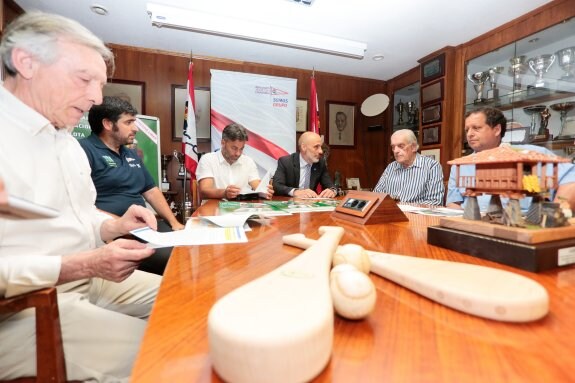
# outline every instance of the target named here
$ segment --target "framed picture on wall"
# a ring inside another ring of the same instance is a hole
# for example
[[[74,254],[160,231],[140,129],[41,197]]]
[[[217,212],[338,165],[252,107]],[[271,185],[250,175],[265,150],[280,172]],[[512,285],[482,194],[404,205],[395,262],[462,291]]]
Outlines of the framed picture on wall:
[[[439,162],[440,162],[440,149],[424,149],[426,150],[421,150],[421,155],[424,156],[429,157]]]
[[[197,142],[208,141],[210,138],[210,116],[211,108],[210,89],[207,87],[196,87],[194,91],[195,99],[196,133]],[[172,99],[171,103],[172,107],[172,141],[181,141],[183,133],[185,109],[185,105],[187,97],[186,85],[172,85]]]
[[[328,118],[327,141],[329,146],[355,146],[355,124],[356,106],[354,103],[350,103],[331,101],[327,101],[327,114]]]
[[[422,108],[422,124],[426,124],[436,122],[440,122],[442,118],[441,103],[437,103],[437,104],[430,105]]]
[[[145,114],[145,82],[115,79],[108,79],[108,83],[106,83],[103,89],[103,96],[109,96],[118,97],[127,101],[135,107],[139,114]]]
[[[445,54],[442,54],[430,60],[421,64],[421,71],[420,76],[422,84],[431,81],[444,75],[445,67]]]
[[[308,103],[307,99],[296,99],[296,132],[304,132],[307,130],[308,116]]]
[[[440,142],[441,125],[432,125],[434,126],[423,127],[422,130],[422,144],[425,145],[432,145],[439,144]]]
[[[444,83],[442,78],[440,80],[428,85],[421,87],[421,105],[423,106],[443,100],[444,94]]]

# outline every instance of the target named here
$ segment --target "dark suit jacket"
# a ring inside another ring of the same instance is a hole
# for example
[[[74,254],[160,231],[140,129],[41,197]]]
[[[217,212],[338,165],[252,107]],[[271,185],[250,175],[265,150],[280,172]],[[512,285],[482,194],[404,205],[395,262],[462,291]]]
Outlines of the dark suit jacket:
[[[273,180],[273,187],[276,195],[289,195],[289,191],[294,188],[299,188],[300,173],[299,152],[281,157],[278,161],[278,165]],[[321,158],[320,162],[312,164],[310,179],[310,189],[315,190],[320,183],[323,189],[334,188],[334,184],[327,170],[325,159]]]

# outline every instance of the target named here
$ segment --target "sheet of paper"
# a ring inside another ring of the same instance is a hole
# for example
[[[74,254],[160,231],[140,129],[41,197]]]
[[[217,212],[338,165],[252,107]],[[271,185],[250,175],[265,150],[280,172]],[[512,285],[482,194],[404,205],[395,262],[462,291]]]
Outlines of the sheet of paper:
[[[269,169],[263,177],[262,177],[261,181],[256,189],[254,190],[248,187],[242,189],[240,192],[241,195],[246,195],[256,193],[261,197],[264,197],[267,193],[267,187],[269,184],[272,175],[270,170]]]
[[[190,230],[185,229],[183,230],[161,233],[147,227],[131,231],[131,233],[149,243],[150,247],[188,246],[192,245],[223,244],[247,242],[247,238],[243,227],[225,228],[201,228]]]
[[[5,203],[0,203],[0,216],[12,219],[28,219],[51,218],[55,217],[59,215],[59,211],[46,206],[36,204],[36,203],[20,198],[14,196],[8,195],[7,202]]]
[[[233,215],[239,214],[241,215],[249,213],[251,217],[252,216],[266,217],[283,216],[291,215],[289,211],[284,210],[280,210],[274,209],[271,207],[268,206],[260,208],[252,208],[248,207],[244,208],[239,208],[232,212]]]
[[[339,202],[333,199],[314,198],[306,199],[294,198],[286,207],[285,209],[291,213],[317,212],[334,211]]]
[[[420,207],[409,205],[402,204],[398,204],[398,207],[404,212],[409,212],[417,214],[427,215],[434,216],[441,216],[445,217],[452,216],[463,216],[463,210],[458,209],[454,209],[442,207]]]
[[[298,198],[294,198],[294,200],[313,201],[336,201],[336,200],[332,198],[322,197],[309,197],[311,198],[303,197],[296,197]]]
[[[204,220],[199,217],[191,217],[186,221],[185,230],[192,230],[210,228],[215,228],[220,227],[208,220]],[[246,221],[243,226],[244,231],[246,232],[253,231]],[[251,219],[254,221],[259,221],[255,220]]]
[[[254,213],[248,212],[244,212],[242,213],[238,213],[222,215],[214,216],[202,216],[198,217],[202,220],[205,220],[214,224],[220,227],[243,227],[246,222]]]

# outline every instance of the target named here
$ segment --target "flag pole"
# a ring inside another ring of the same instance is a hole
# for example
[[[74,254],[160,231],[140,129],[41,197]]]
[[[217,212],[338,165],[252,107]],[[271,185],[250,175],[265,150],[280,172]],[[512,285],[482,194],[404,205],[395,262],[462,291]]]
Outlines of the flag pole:
[[[183,188],[183,203],[182,212],[183,212],[182,216],[183,224],[186,224],[186,215],[187,209],[185,208],[189,205],[188,204],[190,201],[186,191],[186,187],[188,178],[188,170],[186,165],[185,164],[186,151],[184,148],[183,152],[184,160],[184,167]],[[192,62],[193,55],[193,51],[191,49],[190,51],[190,62]],[[190,90],[186,90],[187,93]],[[190,207],[192,205],[190,202]],[[189,114],[189,109],[188,112]]]

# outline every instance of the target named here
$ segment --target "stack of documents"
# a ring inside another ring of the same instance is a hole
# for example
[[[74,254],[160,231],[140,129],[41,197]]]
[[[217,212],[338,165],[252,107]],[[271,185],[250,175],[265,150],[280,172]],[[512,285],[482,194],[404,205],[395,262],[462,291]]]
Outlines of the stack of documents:
[[[199,225],[186,225],[186,228],[182,230],[169,232],[158,232],[148,227],[137,229],[130,233],[147,242],[149,247],[158,248],[163,247],[220,244],[226,244],[247,242],[246,231],[241,223],[240,226],[218,227],[214,227]]]

